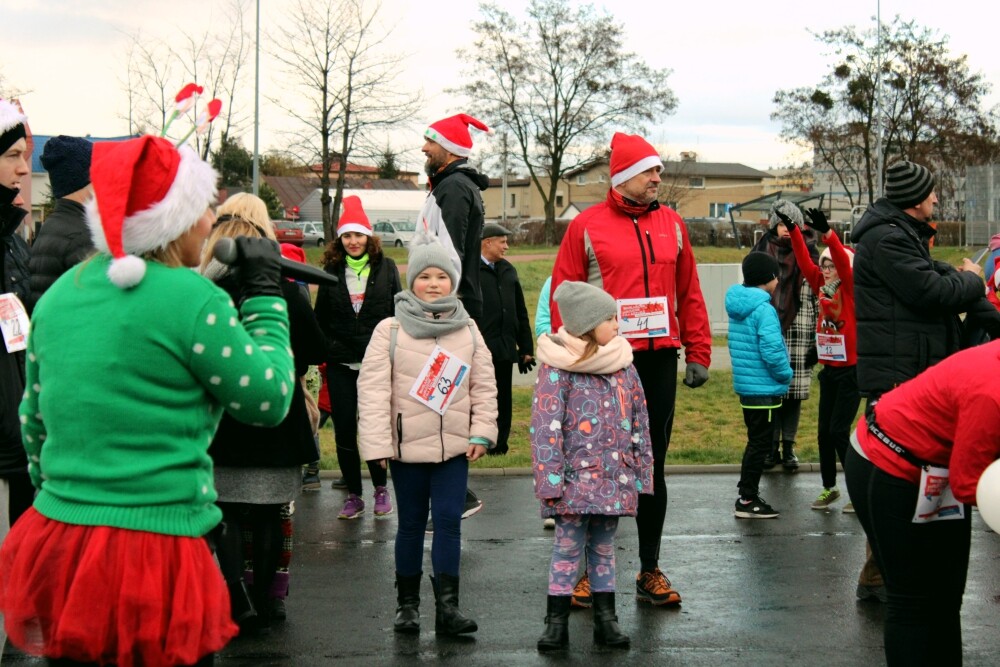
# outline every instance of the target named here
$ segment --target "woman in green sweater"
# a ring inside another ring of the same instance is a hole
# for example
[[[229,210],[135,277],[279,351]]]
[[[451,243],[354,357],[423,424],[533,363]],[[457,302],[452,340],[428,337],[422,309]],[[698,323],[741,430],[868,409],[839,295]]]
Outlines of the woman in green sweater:
[[[0,553],[0,606],[11,642],[27,652],[46,656],[52,664],[110,664],[136,666],[206,665],[238,630],[230,619],[227,590],[204,537],[220,522],[208,447],[224,410],[243,421],[273,426],[281,422],[289,407],[295,378],[289,346],[287,311],[279,286],[278,246],[262,238],[237,241],[241,280],[239,312],[228,295],[193,270],[213,221],[216,173],[187,146],[177,149],[165,139],[146,136],[122,142],[94,144],[91,171],[95,197],[86,208],[97,255],[62,276],[36,305],[28,341],[25,396],[19,412],[31,479],[38,492],[34,505],[12,529]]]

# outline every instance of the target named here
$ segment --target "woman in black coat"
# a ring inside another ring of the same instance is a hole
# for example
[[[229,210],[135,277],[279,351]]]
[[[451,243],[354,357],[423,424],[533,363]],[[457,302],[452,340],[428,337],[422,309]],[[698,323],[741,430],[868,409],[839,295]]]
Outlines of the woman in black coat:
[[[394,295],[402,290],[398,269],[392,260],[384,256],[379,238],[374,234],[357,196],[344,198],[344,211],[339,219],[336,238],[328,244],[323,260],[325,270],[339,278],[339,284],[332,287],[321,284],[317,296],[315,310],[316,317],[328,340],[327,377],[339,465],[347,487],[348,494],[338,519],[356,519],[365,512],[357,439],[357,381],[363,357],[375,327],[381,320],[394,315]],[[392,512],[392,504],[386,488],[387,471],[376,463],[369,462],[368,467],[374,487],[374,514],[381,517]]]
[[[279,426],[272,428],[246,425],[228,417],[223,418],[209,450],[215,466],[215,478],[225,529],[217,545],[217,553],[224,577],[229,585],[234,620],[244,626],[261,627],[284,617],[280,609],[275,608],[270,593],[284,545],[281,510],[299,494],[301,466],[318,457],[302,384],[298,379],[313,365],[324,362],[326,344],[307,297],[296,282],[285,280],[282,284],[282,292],[288,308],[291,347],[294,355],[296,377],[287,379],[293,398],[288,415]],[[238,299],[237,281],[229,268],[211,257],[218,239],[240,236],[275,238],[264,202],[252,195],[241,193],[228,199],[218,210],[219,218],[205,246],[201,273]],[[244,532],[252,537],[252,570],[254,574],[251,596],[248,601],[244,574]]]

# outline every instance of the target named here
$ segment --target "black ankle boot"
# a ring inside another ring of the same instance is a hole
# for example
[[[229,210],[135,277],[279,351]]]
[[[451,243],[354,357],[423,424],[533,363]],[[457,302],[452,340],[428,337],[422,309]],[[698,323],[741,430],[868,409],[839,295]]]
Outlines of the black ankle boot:
[[[542,653],[563,650],[568,646],[568,620],[571,603],[571,596],[557,596],[549,595],[547,601],[547,614],[545,618],[546,628],[543,634],[537,642],[537,650]]]
[[[394,624],[394,631],[400,633],[419,633],[419,596],[422,573],[409,576],[404,576],[396,573],[397,600],[398,604]]]
[[[630,638],[622,633],[618,625],[615,609],[615,592],[593,592],[594,628],[594,639],[595,643],[615,648],[628,648],[630,644]]]
[[[771,451],[765,456],[763,464],[764,469],[771,469],[776,466],[781,459],[779,449],[779,442],[773,442]]]
[[[255,627],[257,623],[258,614],[247,587],[244,580],[240,579],[235,581],[226,581],[229,593],[231,606],[231,617],[233,621],[243,629],[247,629]]]
[[[463,615],[459,610],[459,577],[443,574],[431,577],[436,600],[435,632],[439,634],[454,635],[475,632],[478,628],[477,623]]]
[[[782,444],[783,448],[782,465],[785,470],[790,471],[795,471],[799,466],[799,462],[794,452],[794,441],[783,441]]]

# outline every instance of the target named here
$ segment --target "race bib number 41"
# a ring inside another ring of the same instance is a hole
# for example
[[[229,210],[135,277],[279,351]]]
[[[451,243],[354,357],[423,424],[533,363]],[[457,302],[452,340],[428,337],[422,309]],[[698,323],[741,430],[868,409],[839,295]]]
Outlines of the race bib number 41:
[[[617,299],[619,330],[619,335],[628,338],[652,338],[669,336],[670,319],[666,297],[650,297],[652,298]]]
[[[427,407],[442,415],[446,412],[455,393],[467,376],[471,366],[439,346],[435,346],[408,394]]]

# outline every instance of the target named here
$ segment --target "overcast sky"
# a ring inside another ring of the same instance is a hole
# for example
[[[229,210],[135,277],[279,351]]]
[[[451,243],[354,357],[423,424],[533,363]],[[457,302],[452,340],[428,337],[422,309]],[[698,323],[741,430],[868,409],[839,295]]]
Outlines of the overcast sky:
[[[776,89],[818,84],[830,60],[809,32],[851,25],[871,27],[879,4],[874,0],[841,0],[834,2],[716,0],[641,2],[594,3],[609,10],[624,26],[628,47],[653,67],[673,70],[668,82],[680,101],[676,113],[646,133],[670,157],[682,151],[696,151],[701,161],[738,162],[762,169],[802,161],[803,151],[778,139],[779,127],[770,121]],[[0,74],[9,86],[26,91],[21,100],[35,134],[120,135],[129,129],[122,118],[126,98],[122,84],[127,36],[136,32],[164,37],[203,32],[219,21],[227,2],[211,0],[0,0],[0,23],[6,27],[0,59]],[[385,17],[397,21],[392,47],[411,54],[401,80],[421,91],[426,101],[411,132],[387,136],[396,150],[409,150],[407,161],[414,169],[419,163],[420,134],[429,122],[460,111],[479,116],[475,103],[444,94],[441,89],[459,84],[461,67],[454,49],[472,41],[470,25],[479,13],[476,2],[382,0]],[[881,15],[884,22],[898,14],[949,37],[952,55],[968,54],[971,70],[982,72],[994,88],[988,103],[1000,103],[1000,60],[995,56],[996,20],[987,4],[970,0],[881,0]],[[288,122],[265,98],[282,94],[274,79],[278,70],[265,53],[261,65],[262,97],[261,149],[280,148]],[[272,26],[284,20],[281,0],[262,0],[262,48]],[[527,4],[521,0],[497,0],[516,14]],[[243,144],[252,147],[252,131],[247,131]]]

